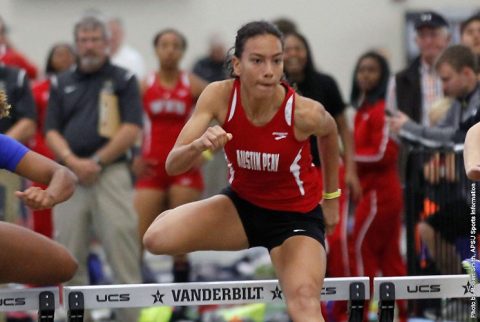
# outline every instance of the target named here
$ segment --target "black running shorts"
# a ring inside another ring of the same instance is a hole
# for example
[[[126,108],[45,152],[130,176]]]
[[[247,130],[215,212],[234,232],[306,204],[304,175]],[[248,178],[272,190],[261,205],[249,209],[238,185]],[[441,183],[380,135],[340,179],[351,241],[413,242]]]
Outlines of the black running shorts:
[[[241,220],[249,242],[249,247],[254,247],[261,246],[265,247],[270,251],[275,247],[281,245],[284,241],[290,237],[299,235],[308,236],[318,241],[325,249],[325,229],[322,209],[319,204],[312,210],[306,213],[273,210],[259,207],[241,198],[229,187],[222,190],[221,194],[228,196],[232,201],[236,208]]]

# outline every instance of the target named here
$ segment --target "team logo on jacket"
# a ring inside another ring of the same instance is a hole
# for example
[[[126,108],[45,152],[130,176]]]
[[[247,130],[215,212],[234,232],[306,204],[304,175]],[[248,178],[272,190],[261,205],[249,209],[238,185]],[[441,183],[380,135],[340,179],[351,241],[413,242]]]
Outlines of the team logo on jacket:
[[[278,141],[278,140],[285,139],[287,137],[288,133],[286,132],[272,132],[272,134],[274,137],[274,139]]]

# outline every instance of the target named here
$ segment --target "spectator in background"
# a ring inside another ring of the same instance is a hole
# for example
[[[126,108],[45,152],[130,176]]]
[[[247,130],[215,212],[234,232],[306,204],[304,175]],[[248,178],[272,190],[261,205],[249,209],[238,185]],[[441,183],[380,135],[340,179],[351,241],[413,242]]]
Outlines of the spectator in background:
[[[136,50],[127,44],[125,42],[125,30],[123,21],[118,17],[113,17],[108,22],[108,26],[110,33],[110,52],[111,62],[132,72],[135,74],[138,80],[142,80],[146,75],[146,69],[144,60],[141,54]]]
[[[296,23],[292,20],[288,18],[284,17],[279,17],[281,18],[274,19],[272,22],[284,35],[288,33],[294,33],[298,31],[298,29]]]
[[[477,58],[471,49],[463,45],[454,45],[445,50],[437,60],[436,65],[438,73],[442,80],[444,94],[456,98],[444,119],[437,126],[433,128],[420,124],[409,118],[407,114],[398,111],[390,120],[390,125],[392,130],[400,135],[415,141],[420,141],[424,139],[432,140],[444,146],[451,146],[456,143],[463,143],[467,131],[476,121],[480,116],[480,88],[476,73],[478,66]]]
[[[343,146],[343,158],[345,163],[340,166],[340,187],[344,192],[340,198],[340,220],[333,233],[327,236],[328,246],[328,257],[327,276],[334,277],[350,276],[347,252],[347,220],[349,195],[345,187],[345,182],[348,186],[354,199],[359,199],[361,190],[353,158],[353,139],[352,134],[348,126],[345,114],[345,104],[341,96],[340,91],[334,79],[329,75],[318,72],[315,68],[310,48],[304,36],[296,32],[290,32],[285,35],[284,71],[289,82],[296,88],[300,95],[313,99],[321,103],[325,108],[335,119]],[[313,162],[317,167],[321,167],[316,137],[312,136],[310,140],[311,151]],[[337,320],[346,319],[346,303],[334,303],[334,315]],[[322,184],[321,177],[318,183]]]
[[[84,285],[88,283],[87,264],[91,228],[100,240],[113,273],[114,282],[125,284],[141,282],[140,265],[140,249],[138,233],[138,222],[133,205],[133,190],[127,157],[127,152],[133,145],[142,128],[142,110],[138,83],[133,73],[111,64],[107,52],[109,42],[106,24],[94,16],[85,16],[75,24],[74,32],[78,61],[76,68],[52,77],[52,81],[45,125],[47,142],[57,158],[73,171],[79,177],[79,184],[72,198],[54,209],[55,238],[72,252],[79,262],[79,270],[70,283],[76,285]],[[135,322],[138,317],[138,308],[116,309],[116,321]]]
[[[226,79],[226,74],[224,66],[226,54],[226,47],[224,42],[218,34],[213,34],[215,35],[211,35],[209,42],[209,51],[208,56],[202,58],[196,62],[193,68],[193,73],[200,77],[208,82],[212,82]]]
[[[37,129],[34,138],[29,142],[32,150],[49,158],[54,160],[54,154],[48,147],[45,141],[44,132],[44,125],[50,89],[50,77],[65,71],[75,63],[76,57],[73,47],[65,43],[57,43],[50,50],[47,57],[45,73],[47,77],[34,83],[32,87],[33,96],[36,104],[38,118],[37,119]],[[52,213],[51,209],[44,209],[42,210],[33,210],[33,230],[51,238],[53,237]],[[37,186],[41,188],[46,188],[41,184],[33,183],[33,186]]]
[[[351,98],[352,105],[357,109],[354,125],[355,157],[362,189],[362,194],[355,210],[355,218],[350,249],[351,269],[353,276],[367,276],[371,278],[371,287],[373,287],[372,279],[380,273],[384,276],[404,276],[407,271],[400,252],[400,236],[402,224],[402,211],[403,205],[401,185],[397,168],[398,144],[390,138],[385,111],[385,98],[390,72],[388,64],[384,57],[376,52],[371,51],[364,54],[359,58],[354,71]],[[399,303],[399,316],[401,321],[407,321],[405,301]]]
[[[166,29],[156,34],[153,43],[159,64],[159,69],[148,77],[143,96],[144,109],[148,122],[145,128],[141,156],[134,158],[133,169],[137,178],[134,202],[135,208],[139,216],[139,235],[142,237],[155,218],[163,211],[174,208],[186,203],[200,199],[203,188],[203,180],[200,170],[197,166],[190,171],[178,176],[170,176],[166,173],[165,166],[167,155],[173,147],[178,135],[193,111],[194,104],[206,85],[204,81],[196,76],[180,69],[180,62],[186,49],[187,43],[185,37],[175,29]],[[179,255],[174,257],[173,271],[174,283],[189,282],[190,266],[186,255]],[[182,310],[175,310],[174,315],[182,315]]]
[[[468,47],[477,55],[477,59],[480,59],[480,11],[461,23],[460,29],[461,37],[461,42]]]
[[[407,67],[396,74],[390,79],[386,100],[386,110],[394,115],[398,110],[404,113],[411,119],[425,126],[432,126],[436,122],[444,117],[450,103],[438,103],[444,99],[441,81],[434,67],[435,61],[442,51],[446,49],[450,41],[449,25],[446,19],[438,13],[431,11],[426,11],[417,15],[414,21],[415,35],[415,41],[420,53]],[[407,235],[413,240],[415,234],[413,221],[419,220],[429,211],[423,206],[432,202],[426,192],[436,191],[437,187],[430,185],[424,175],[423,170],[425,161],[425,154],[409,153],[410,146],[402,145],[400,150],[399,163],[400,176],[404,186],[404,201]],[[432,266],[422,257],[418,268],[416,263],[409,264],[409,272],[418,271],[425,269],[424,273],[434,272],[429,270]],[[413,244],[407,245],[409,253],[413,254],[417,252]],[[441,106],[436,110],[431,106]]]
[[[0,64],[0,89],[5,92],[12,107],[9,117],[0,119],[0,133],[8,136],[24,144],[25,144],[35,135],[36,115],[35,107],[26,71]],[[13,195],[15,191],[20,190],[21,182],[21,178],[9,172],[0,171],[0,220],[4,220],[10,222],[16,222],[20,213],[20,203]]]
[[[467,132],[469,128],[480,121],[480,85],[476,73],[478,66],[477,57],[468,47],[461,45],[454,45],[445,50],[437,60],[436,68],[442,80],[444,93],[455,98],[454,102],[443,121],[434,128],[423,126],[409,119],[407,115],[400,112],[390,120],[391,130],[412,140],[420,141],[424,138],[444,146],[452,146],[456,143],[463,143]],[[458,237],[468,236],[471,228],[470,219],[461,216],[470,213],[468,202],[462,191],[469,191],[462,183],[455,187],[455,193],[451,196],[446,196],[447,201],[443,201],[442,207],[419,224],[419,230],[422,240],[426,245],[432,258],[436,260],[438,268],[444,273],[451,273],[445,270],[449,261],[458,256],[454,247]],[[437,231],[442,239],[448,242],[447,246],[443,246],[442,250],[446,258],[438,255],[437,248],[438,242],[435,236]],[[449,169],[448,165],[444,168]]]
[[[25,70],[27,74],[30,79],[35,79],[37,76],[37,67],[19,52],[15,50],[11,42],[8,37],[8,28],[3,19],[0,16],[0,60],[3,64],[16,67]]]
[[[441,81],[434,68],[434,62],[439,55],[448,45],[450,40],[449,25],[446,19],[438,13],[431,11],[427,11],[418,15],[414,24],[416,32],[416,36],[415,40],[420,52],[420,54],[407,68],[397,73],[390,83],[387,100],[387,109],[393,112],[399,110],[405,113],[413,120],[427,126],[430,126],[428,115],[430,108],[435,101],[443,97]]]

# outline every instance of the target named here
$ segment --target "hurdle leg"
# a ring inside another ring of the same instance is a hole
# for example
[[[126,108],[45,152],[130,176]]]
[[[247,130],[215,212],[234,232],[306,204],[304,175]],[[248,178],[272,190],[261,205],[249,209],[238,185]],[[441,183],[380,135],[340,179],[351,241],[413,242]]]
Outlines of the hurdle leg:
[[[378,311],[379,318],[378,321],[381,322],[394,322],[395,293],[395,287],[393,283],[389,282],[385,282],[380,284],[380,289]]]
[[[73,292],[68,295],[68,322],[83,322],[84,318],[84,297],[82,292]]]
[[[39,303],[38,318],[38,322],[53,322],[54,320],[55,304],[55,298],[53,293],[49,291],[44,291],[39,294]]]
[[[350,290],[349,313],[349,322],[362,322],[363,318],[364,309],[365,303],[365,284],[355,282],[350,284]]]

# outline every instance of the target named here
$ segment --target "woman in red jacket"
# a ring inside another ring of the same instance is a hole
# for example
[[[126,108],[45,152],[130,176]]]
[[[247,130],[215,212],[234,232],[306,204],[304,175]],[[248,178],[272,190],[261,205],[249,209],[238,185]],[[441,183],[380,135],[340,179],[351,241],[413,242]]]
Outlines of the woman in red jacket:
[[[400,252],[401,215],[403,204],[403,196],[397,167],[398,151],[398,144],[390,137],[388,124],[385,112],[385,97],[389,74],[389,68],[386,59],[376,52],[367,52],[360,57],[355,68],[351,97],[352,103],[357,109],[354,125],[355,158],[362,191],[362,195],[356,207],[355,220],[351,241],[351,270],[354,276],[368,276],[373,279],[379,272],[384,276],[403,276],[407,271]],[[399,307],[401,320],[406,318],[406,311],[403,303]]]

